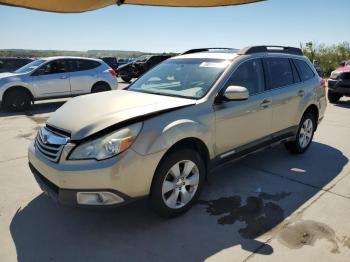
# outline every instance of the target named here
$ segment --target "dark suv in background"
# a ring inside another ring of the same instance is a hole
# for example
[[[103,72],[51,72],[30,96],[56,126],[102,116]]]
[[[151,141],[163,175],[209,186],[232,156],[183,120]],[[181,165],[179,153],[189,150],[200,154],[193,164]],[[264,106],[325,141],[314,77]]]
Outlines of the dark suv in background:
[[[27,58],[0,58],[0,73],[7,72],[12,72],[16,70],[33,61],[35,59]]]
[[[342,64],[343,65],[331,73],[330,79],[328,81],[328,96],[329,102],[333,103],[337,103],[342,96],[350,96],[350,61],[347,62]]]
[[[122,79],[122,80],[126,82],[130,82],[133,78],[137,78],[139,77],[153,67],[171,57],[168,55],[146,55],[140,57],[136,59],[132,62],[124,65],[119,66],[117,73]]]

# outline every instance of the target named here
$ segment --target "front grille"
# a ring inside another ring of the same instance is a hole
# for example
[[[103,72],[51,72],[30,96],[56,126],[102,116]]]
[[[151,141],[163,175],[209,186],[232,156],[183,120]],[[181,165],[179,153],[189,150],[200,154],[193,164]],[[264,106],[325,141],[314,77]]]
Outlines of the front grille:
[[[58,162],[62,152],[64,145],[66,145],[69,139],[66,137],[61,136],[54,133],[47,129],[47,128],[44,127],[40,130],[39,130],[38,134],[35,140],[35,148],[45,157],[50,160],[54,162]]]

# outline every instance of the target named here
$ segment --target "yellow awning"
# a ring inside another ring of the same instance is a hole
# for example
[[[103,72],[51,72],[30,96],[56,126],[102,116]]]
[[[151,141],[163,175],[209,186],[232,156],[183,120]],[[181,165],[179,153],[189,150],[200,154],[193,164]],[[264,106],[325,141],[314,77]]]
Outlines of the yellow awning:
[[[261,0],[174,0],[170,1],[164,0],[0,0],[0,4],[21,7],[39,10],[55,12],[73,13],[82,12],[93,10],[105,7],[110,5],[117,4],[132,4],[139,5],[162,6],[187,7],[209,7],[218,6],[237,5],[250,3],[254,2],[263,1]]]

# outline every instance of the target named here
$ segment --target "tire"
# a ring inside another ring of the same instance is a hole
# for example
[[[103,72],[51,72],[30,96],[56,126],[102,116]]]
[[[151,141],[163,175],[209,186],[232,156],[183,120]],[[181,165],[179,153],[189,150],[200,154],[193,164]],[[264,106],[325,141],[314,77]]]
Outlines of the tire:
[[[160,216],[169,218],[178,216],[188,211],[191,207],[198,199],[204,183],[206,170],[203,160],[197,152],[190,149],[180,149],[170,153],[161,161],[155,173],[152,183],[150,199],[151,208]],[[180,172],[176,172],[177,169]]]
[[[332,92],[334,91],[328,90],[328,99],[330,103],[337,103],[342,96],[342,95]]]
[[[132,78],[129,76],[122,76],[121,78],[124,82],[129,83],[130,83],[130,82]]]
[[[11,111],[18,112],[24,111],[29,109],[31,105],[32,99],[28,91],[26,91],[22,89],[14,89],[6,92],[5,94],[3,103],[5,110]]]
[[[111,89],[109,85],[105,83],[96,83],[93,87],[91,91],[91,93],[97,93],[101,92],[110,91]]]
[[[310,146],[311,145],[315,130],[316,125],[316,121],[314,115],[309,112],[308,112],[306,113],[305,113],[299,125],[299,127],[297,133],[296,138],[294,141],[290,141],[285,143],[285,146],[288,151],[293,154],[301,154],[305,152]]]

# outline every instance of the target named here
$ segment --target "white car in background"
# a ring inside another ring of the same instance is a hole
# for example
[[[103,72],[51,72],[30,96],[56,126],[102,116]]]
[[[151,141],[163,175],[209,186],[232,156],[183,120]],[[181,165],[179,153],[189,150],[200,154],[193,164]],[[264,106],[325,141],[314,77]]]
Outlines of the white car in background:
[[[75,57],[50,57],[36,60],[24,66],[12,73],[0,73],[0,101],[2,105],[6,110],[17,111],[27,110],[34,101],[39,100],[68,97],[117,89],[118,83],[115,71],[104,62],[98,59]]]

